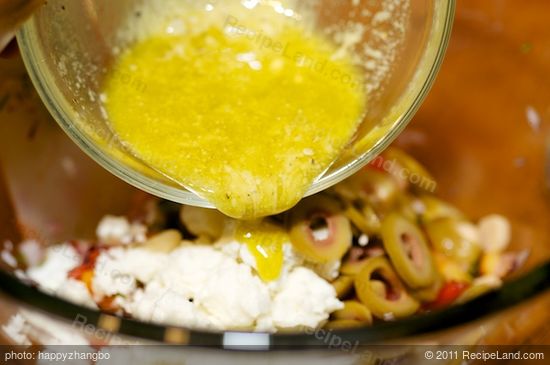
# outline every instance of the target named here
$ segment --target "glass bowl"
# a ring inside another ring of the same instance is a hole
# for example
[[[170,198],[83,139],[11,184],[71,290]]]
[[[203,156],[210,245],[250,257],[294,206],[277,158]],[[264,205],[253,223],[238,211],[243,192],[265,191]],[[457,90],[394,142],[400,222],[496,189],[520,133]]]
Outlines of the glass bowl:
[[[523,345],[550,345],[550,267],[550,231],[547,226],[550,216],[550,160],[547,125],[528,123],[525,110],[543,114],[550,96],[550,83],[539,82],[550,72],[550,56],[544,47],[550,34],[550,28],[544,26],[550,3],[509,1],[507,6],[496,6],[491,2],[460,2],[457,22],[448,56],[432,93],[397,143],[427,166],[438,182],[437,194],[455,204],[473,219],[497,212],[508,217],[513,227],[512,251],[529,250],[529,258],[515,276],[506,281],[501,291],[488,294],[471,303],[421,316],[367,328],[314,334],[208,333],[110,317],[69,303],[41,292],[18,279],[18,274],[0,260],[0,344],[16,344],[19,331],[34,335],[36,343],[49,344],[189,344],[195,346],[116,348],[112,351],[130,351],[132,358],[117,363],[254,364],[422,364],[447,363],[443,361],[423,361],[424,350],[442,350],[429,345],[462,345],[457,350],[469,350],[487,345],[515,345],[510,351],[517,351]],[[26,77],[24,67],[16,60],[0,61],[0,95],[11,95],[0,101],[0,248],[28,239],[35,239],[46,245],[77,238],[91,239],[100,216],[107,214],[123,214],[139,201],[143,193],[125,184],[87,158],[58,127],[43,106]],[[411,349],[420,353],[420,358],[400,360],[405,345],[416,345]],[[373,344],[383,344],[387,362],[375,354]],[[523,39],[528,33],[531,44],[520,47],[516,39]],[[495,22],[502,22],[508,25],[495,33]],[[343,342],[353,340],[351,351]],[[533,22],[532,16],[537,16],[540,22]],[[481,16],[472,17],[472,11]]]
[[[105,0],[51,0],[39,9],[18,34],[18,40],[23,58],[33,83],[49,111],[64,130],[80,147],[103,167],[128,183],[157,196],[185,204],[212,207],[207,201],[166,178],[133,156],[123,148],[108,126],[100,96],[102,83],[107,69],[120,49],[117,32],[128,18],[141,16],[134,0],[109,1]],[[315,9],[317,27],[326,30],[357,23],[366,25],[362,40],[358,44],[356,54],[360,54],[362,66],[365,70],[369,101],[368,112],[352,144],[323,176],[319,177],[310,188],[307,195],[321,191],[354,173],[385,148],[409,122],[430,89],[442,61],[451,29],[455,5],[454,0],[408,0],[354,1],[307,0],[298,2],[302,6]],[[128,85],[140,88],[139,81],[128,77]],[[206,6],[217,2],[204,0]]]

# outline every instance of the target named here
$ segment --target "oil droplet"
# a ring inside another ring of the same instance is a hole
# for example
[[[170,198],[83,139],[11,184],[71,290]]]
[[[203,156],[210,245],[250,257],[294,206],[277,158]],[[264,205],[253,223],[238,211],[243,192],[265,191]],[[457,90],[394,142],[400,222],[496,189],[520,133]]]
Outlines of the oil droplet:
[[[290,241],[287,233],[282,227],[264,220],[256,220],[254,221],[242,221],[238,223],[235,234],[235,238],[240,242],[246,244],[248,249],[255,259],[257,273],[263,281],[272,281],[277,279],[280,275],[283,264],[283,244]]]

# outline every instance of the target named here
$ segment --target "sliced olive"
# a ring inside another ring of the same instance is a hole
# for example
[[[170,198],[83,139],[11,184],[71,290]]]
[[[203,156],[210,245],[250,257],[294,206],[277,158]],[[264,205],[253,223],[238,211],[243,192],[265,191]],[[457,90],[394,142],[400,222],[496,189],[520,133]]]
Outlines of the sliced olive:
[[[433,284],[428,287],[415,290],[412,294],[416,299],[422,302],[432,302],[436,300],[444,283],[443,278],[438,274]]]
[[[419,307],[419,303],[408,294],[404,286],[386,258],[382,257],[370,258],[359,274],[355,277],[355,287],[356,293],[361,302],[369,309],[375,317],[383,319],[397,318],[401,318],[409,316],[415,313]]]
[[[166,230],[155,235],[150,238],[141,245],[139,247],[155,252],[168,253],[172,251],[182,243],[182,236],[180,232],[176,230]]]
[[[331,283],[335,290],[337,294],[338,298],[342,299],[350,295],[353,289],[354,280],[353,276],[341,275],[337,278]]]
[[[385,173],[371,169],[363,170],[358,173],[334,188],[337,193],[345,199],[352,202],[358,199],[362,201],[364,205],[370,205],[378,211],[383,212],[393,207],[401,191],[394,179],[389,175]]]
[[[353,300],[348,301],[344,301],[344,308],[343,308],[332,313],[332,317],[336,320],[354,320],[365,323],[372,324],[372,315],[369,309],[363,304]]]
[[[355,226],[363,233],[369,235],[373,235],[378,233],[380,229],[381,225],[380,219],[374,210],[370,205],[356,204],[361,206],[357,207],[351,203],[346,209],[345,214]]]
[[[447,218],[464,219],[464,215],[455,207],[450,204],[439,199],[431,195],[426,194],[419,197],[419,200],[422,205],[421,220],[424,223],[428,223],[434,220],[442,218]]]
[[[323,263],[341,259],[350,247],[352,242],[352,231],[350,222],[344,214],[342,206],[335,200],[327,196],[320,195],[311,198],[307,198],[291,211],[290,216],[290,239],[294,247],[298,252],[311,261]]]
[[[422,207],[419,208],[419,205],[422,206],[422,204],[417,197],[412,196],[407,194],[404,194],[399,197],[397,202],[396,211],[409,220],[413,222],[417,222],[421,211],[419,211]]]
[[[383,297],[385,298],[387,294],[387,287],[385,282],[381,280],[371,280],[370,285],[373,293],[377,295],[378,296]]]
[[[437,251],[451,258],[461,266],[464,271],[469,271],[479,258],[481,253],[481,247],[478,240],[477,228],[470,223],[451,218],[439,218],[426,224],[426,231],[432,246]]]
[[[412,157],[403,151],[395,148],[389,148],[383,153],[384,165],[384,170],[391,174],[400,186],[404,189],[407,189],[411,185],[415,190],[430,192],[432,193],[436,190],[437,184],[435,180],[425,167]]]
[[[434,283],[436,275],[431,253],[421,230],[412,222],[397,213],[392,213],[385,218],[382,224],[381,234],[384,246],[396,270],[399,274],[401,278],[409,287],[414,288],[428,287]]]
[[[358,274],[362,269],[367,260],[372,257],[381,256],[386,255],[382,247],[378,246],[371,247],[367,246],[368,247],[352,247],[348,252],[344,259],[341,267],[340,268],[340,272],[345,275],[354,276]]]
[[[469,283],[473,279],[468,271],[463,269],[460,265],[451,258],[441,253],[435,252],[433,255],[436,266],[438,271],[444,279],[445,281],[450,282],[454,281],[457,282],[465,282]]]
[[[340,268],[340,272],[345,275],[354,276],[359,273],[368,259],[366,248],[360,247],[352,247],[349,251],[344,260]]]
[[[217,210],[212,209],[208,209],[191,206],[182,205],[180,212],[180,220],[190,233],[198,237],[206,239],[211,241],[215,241],[221,237],[224,231],[226,223],[228,218]]]

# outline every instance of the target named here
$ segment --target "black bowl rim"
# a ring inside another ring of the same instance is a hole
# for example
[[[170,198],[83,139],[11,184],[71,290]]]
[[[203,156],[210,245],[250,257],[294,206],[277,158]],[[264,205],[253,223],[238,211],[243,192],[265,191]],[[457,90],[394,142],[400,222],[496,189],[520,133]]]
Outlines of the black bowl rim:
[[[109,316],[99,311],[77,305],[46,293],[36,287],[23,282],[10,273],[0,270],[0,291],[28,306],[74,323],[79,319],[85,319],[85,324],[101,329],[106,316],[116,319],[118,329],[107,331],[117,335],[133,337],[137,343],[151,341],[158,343],[172,343],[168,334],[178,331],[182,340],[177,344],[223,350],[269,351],[274,350],[296,350],[328,348],[327,335],[330,331],[330,337],[338,336],[340,343],[350,343],[355,346],[380,343],[386,341],[406,338],[412,336],[423,335],[465,324],[514,306],[550,289],[550,261],[533,269],[527,273],[504,284],[500,289],[486,294],[464,304],[449,307],[442,310],[421,314],[396,321],[380,323],[369,327],[341,330],[318,330],[300,334],[242,332],[243,343],[227,342],[227,336],[240,333],[231,331],[225,332],[206,332],[137,321],[133,319]]]

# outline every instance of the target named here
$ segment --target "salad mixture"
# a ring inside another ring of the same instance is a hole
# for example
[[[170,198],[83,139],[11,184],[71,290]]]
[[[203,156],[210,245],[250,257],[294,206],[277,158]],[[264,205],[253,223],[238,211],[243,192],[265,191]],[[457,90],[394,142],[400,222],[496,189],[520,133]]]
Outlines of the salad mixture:
[[[98,224],[96,242],[72,241],[51,247],[37,256],[33,242],[23,242],[16,253],[25,269],[21,274],[43,290],[79,304],[114,314],[165,324],[212,330],[294,331],[317,327],[346,328],[371,325],[381,321],[390,321],[464,302],[501,286],[503,279],[523,263],[527,253],[506,251],[511,239],[511,228],[507,219],[499,215],[489,215],[474,223],[462,212],[434,195],[435,183],[423,166],[401,150],[390,148],[357,174],[322,194],[307,198],[287,213],[247,222],[237,221],[216,211],[151,200],[145,214],[137,218],[107,216]]]

